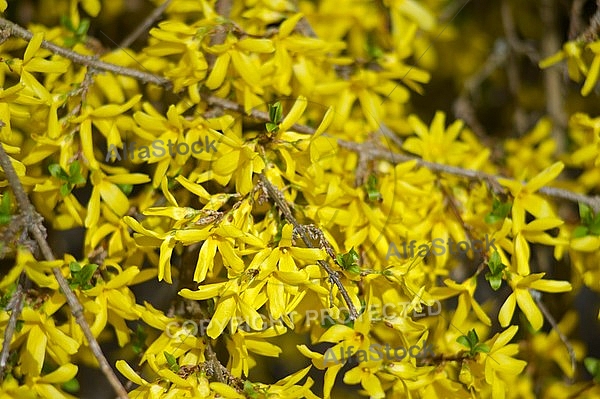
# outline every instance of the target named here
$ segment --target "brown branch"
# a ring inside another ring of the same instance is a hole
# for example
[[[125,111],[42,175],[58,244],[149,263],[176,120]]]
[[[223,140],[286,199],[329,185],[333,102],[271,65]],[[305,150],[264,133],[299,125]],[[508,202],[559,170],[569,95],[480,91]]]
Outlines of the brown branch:
[[[41,47],[65,58],[69,59],[75,63],[125,76],[131,77],[145,83],[152,83],[170,89],[172,86],[171,82],[167,79],[154,74],[116,65],[102,61],[92,56],[83,55],[66,48],[47,41],[43,39]],[[29,41],[34,36],[31,32],[24,28],[14,23],[3,18],[0,18],[0,29],[8,30],[12,36],[20,38]]]
[[[556,154],[561,154],[565,151],[566,145],[565,131],[567,126],[567,118],[564,108],[564,100],[562,80],[560,70],[556,68],[549,68],[544,70],[544,82],[546,98],[546,111],[553,121],[552,136],[556,144]],[[542,56],[547,57],[556,53],[561,49],[561,40],[559,35],[556,11],[557,5],[557,0],[542,0],[540,11],[540,15],[545,27],[545,32],[542,39]]]
[[[286,220],[293,225],[294,231],[298,233],[305,244],[309,248],[315,248],[315,246],[310,239],[306,228],[297,221],[280,190],[273,185],[264,174],[260,174],[260,179],[269,196],[275,202],[277,206],[283,214]],[[337,272],[332,269],[326,261],[319,260],[318,263],[328,274],[330,279],[338,288],[348,308],[349,316],[351,320],[356,320],[359,315],[348,293],[342,283]]]
[[[45,229],[40,221],[41,218],[34,208],[26,194],[5,150],[1,142],[0,145],[0,166],[2,166],[10,186],[13,191],[21,212],[29,222],[25,226],[34,237],[45,259],[49,261],[56,260],[46,240],[46,236]],[[108,362],[83,315],[83,309],[76,296],[71,289],[60,268],[54,267],[52,271],[62,291],[65,295],[72,313],[83,332],[89,344],[90,348],[98,361],[101,370],[107,378],[120,399],[127,399],[128,395]]]
[[[23,306],[23,300],[24,292],[29,282],[24,270],[21,274],[17,283],[16,289],[6,310],[11,310],[11,314],[4,335],[3,346],[0,355],[0,382],[4,381],[5,371],[7,366],[7,362],[10,352],[10,344],[16,328],[19,315],[20,316]]]
[[[508,178],[474,170],[427,161],[420,158],[403,154],[393,152],[389,150],[368,147],[363,144],[344,140],[338,138],[337,142],[340,146],[349,150],[367,155],[372,159],[383,159],[396,164],[401,162],[416,161],[419,166],[424,167],[435,172],[442,172],[448,174],[464,177],[470,180],[480,181],[484,181],[496,188],[500,186],[499,178],[509,179]],[[588,196],[563,189],[547,186],[539,188],[538,192],[552,197],[587,204],[596,211],[600,211],[600,196]],[[257,110],[250,110],[247,114],[242,105],[230,100],[221,98],[207,93],[200,93],[206,102],[212,105],[217,105],[224,109],[241,113],[262,121],[266,122],[270,121],[268,113]],[[314,134],[316,130],[314,128],[296,123],[289,129],[301,133]]]
[[[172,88],[172,84],[168,79],[152,74],[100,61],[92,57],[82,55],[43,40],[42,47],[77,63],[91,66],[95,68],[134,78],[143,82],[151,82],[168,89]],[[386,159],[392,162],[403,162],[416,160],[418,165],[429,169],[468,178],[472,180],[484,180],[498,187],[498,178],[503,177],[489,174],[482,172],[425,161],[419,158],[377,149],[367,149],[373,159]],[[542,187],[538,191],[549,196],[587,204],[597,211],[600,211],[600,196],[590,197],[566,190],[550,187]],[[224,109],[246,114],[243,106],[233,101],[215,96],[207,92],[201,92],[202,97],[211,105],[216,105]],[[32,37],[31,33],[23,28],[0,17],[0,28],[9,29],[12,35],[28,40]],[[339,139],[338,144],[350,150],[359,152],[367,150],[360,144]],[[267,112],[252,109],[247,116],[266,122],[270,120]],[[315,129],[308,126],[295,123],[291,129],[300,133],[314,134]]]
[[[598,37],[598,33],[600,32],[600,1],[596,0],[596,6],[597,8],[595,13],[590,19],[589,25],[587,29],[580,35],[576,39],[576,41],[580,41],[589,42],[595,41]]]
[[[143,34],[159,19],[171,2],[173,0],[166,0],[149,14],[144,21],[119,44],[119,48],[126,48],[130,46],[135,40]]]
[[[558,336],[565,346],[569,355],[570,360],[573,373],[575,376],[576,366],[576,358],[574,349],[567,337],[563,334],[558,325],[558,324],[546,306],[541,300],[541,294],[536,291],[530,290],[529,291],[532,297],[548,321],[556,332]],[[573,381],[573,377],[570,378],[571,384]]]

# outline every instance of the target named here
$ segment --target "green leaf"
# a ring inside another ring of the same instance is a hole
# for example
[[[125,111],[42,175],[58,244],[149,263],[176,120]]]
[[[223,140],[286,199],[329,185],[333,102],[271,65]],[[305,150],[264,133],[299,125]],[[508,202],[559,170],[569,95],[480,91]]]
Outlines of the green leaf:
[[[56,178],[67,181],[69,177],[59,164],[53,163],[55,164],[51,164],[47,167],[51,175]]]
[[[501,275],[496,275],[488,273],[485,275],[486,281],[487,279],[490,283],[491,288],[495,291],[496,291],[500,288],[502,283],[502,279]]]
[[[90,20],[86,18],[85,18],[81,20],[79,25],[76,31],[75,32],[76,35],[82,38],[85,36],[89,28],[90,24]]]
[[[83,285],[87,285],[93,276],[98,267],[98,265],[94,264],[90,264],[86,265],[78,272],[79,280]]]
[[[68,196],[71,192],[72,188],[70,184],[68,183],[64,183],[60,188],[60,194],[64,197]]]
[[[583,223],[587,225],[588,223],[592,221],[593,217],[593,213],[591,207],[585,204],[581,203],[579,203],[579,212],[580,218]]]
[[[73,274],[78,272],[81,270],[81,266],[76,262],[70,262],[69,267],[72,275]]]
[[[588,357],[584,359],[584,364],[586,368],[586,369],[593,377],[596,382],[600,383],[600,359],[595,358],[591,357]]]
[[[468,332],[467,339],[468,337],[470,344],[471,342],[471,347],[474,347],[479,341],[478,335],[474,329],[472,329]]]
[[[74,33],[75,29],[70,18],[66,15],[64,14],[60,16],[60,24],[70,31]]]
[[[80,388],[80,384],[76,378],[72,378],[72,379],[66,382],[61,385],[62,389],[70,393],[76,394],[75,393],[79,392]]]
[[[8,190],[2,197],[0,201],[0,225],[4,225],[10,223],[11,219],[11,200]]]
[[[588,227],[584,226],[585,225],[580,225],[575,228],[572,233],[573,238],[578,238],[585,237],[587,234],[588,236]]]
[[[175,372],[179,371],[179,366],[175,357],[171,354],[165,351],[163,352],[168,364],[171,371]]]
[[[117,184],[118,188],[127,196],[129,196],[131,193],[133,189],[133,185],[131,184]]]
[[[490,348],[487,344],[483,343],[479,343],[473,348],[473,352],[481,352],[488,353],[490,352]]]
[[[138,354],[142,353],[143,350],[145,345],[145,341],[147,337],[147,335],[145,331],[144,326],[138,323],[135,334],[132,340],[132,348],[134,352],[134,353]]]
[[[600,235],[600,221],[596,222],[596,220],[594,220],[589,226],[589,231],[592,235],[596,235],[596,236]],[[600,213],[599,214],[600,216]]]
[[[282,118],[282,108],[281,103],[278,101],[273,104],[269,106],[269,115],[270,121],[274,124],[278,124],[281,122]]]
[[[360,273],[360,269],[358,265],[359,256],[352,246],[352,248],[348,253],[344,254],[339,254],[335,257],[343,269],[355,273]]]
[[[493,224],[505,219],[508,214],[509,214],[513,204],[508,203],[504,203],[494,196],[492,207],[492,211],[484,217],[484,221],[489,224]]]
[[[380,201],[382,200],[382,196],[380,192],[378,191],[377,186],[377,179],[375,175],[371,174],[368,179],[366,186],[367,193],[369,201],[373,202]]]
[[[248,380],[247,380],[245,381],[244,382],[244,392],[248,398],[253,399],[257,399],[259,398],[259,394],[255,389],[254,384]]]
[[[267,122],[266,124],[266,128],[269,133],[278,132],[279,130],[279,125],[271,122]]]
[[[463,336],[459,336],[456,340],[456,342],[470,349],[472,348],[471,344],[468,339],[465,335],[461,335]]]
[[[491,272],[495,275],[502,271],[506,267],[502,262],[501,258],[498,252],[494,251],[490,257],[490,258],[488,262],[488,266]]]

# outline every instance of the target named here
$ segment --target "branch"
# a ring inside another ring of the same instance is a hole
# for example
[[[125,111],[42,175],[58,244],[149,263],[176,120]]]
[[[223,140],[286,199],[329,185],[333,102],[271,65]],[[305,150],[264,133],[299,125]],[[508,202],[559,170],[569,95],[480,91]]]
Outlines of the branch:
[[[367,147],[360,143],[338,139],[337,143],[342,147],[355,152],[364,154],[372,159],[383,159],[395,164],[403,162],[416,161],[419,166],[424,167],[432,171],[464,177],[470,180],[481,181],[485,181],[496,187],[500,186],[499,179],[515,180],[512,179],[479,171],[427,161],[420,158],[398,153],[388,150]],[[600,211],[600,196],[588,196],[563,189],[547,186],[543,186],[537,192],[553,197],[586,204],[591,207],[596,211]],[[246,113],[242,105],[230,100],[221,98],[207,93],[201,93],[203,99],[212,105],[216,105],[224,109],[241,113],[265,122],[271,121],[268,114],[269,113],[253,109]],[[289,129],[301,133],[314,134],[316,130],[314,128],[296,123]]]
[[[125,76],[131,77],[145,83],[152,83],[170,89],[172,86],[171,82],[167,79],[154,74],[116,65],[99,60],[95,57],[81,54],[64,47],[59,46],[43,39],[41,47],[65,58],[69,59],[75,63]],[[8,31],[11,36],[17,37],[25,40],[30,41],[33,35],[30,31],[14,23],[3,18],[0,18],[0,28]]]
[[[23,307],[23,298],[25,286],[28,284],[28,280],[24,271],[22,271],[17,284],[15,292],[9,304],[6,308],[6,310],[11,310],[11,315],[4,334],[3,346],[0,355],[0,383],[4,380],[5,370],[10,352],[10,344],[16,328],[17,322]]]
[[[283,214],[286,220],[293,225],[294,229],[300,236],[305,244],[309,248],[315,248],[307,233],[306,227],[300,224],[293,215],[283,195],[268,179],[264,174],[260,174],[260,179],[270,197],[271,197]],[[359,315],[348,293],[342,283],[337,272],[333,270],[327,262],[319,260],[318,263],[328,274],[330,279],[338,288],[342,296],[348,307],[350,320],[356,320]]]
[[[136,39],[147,31],[153,24],[157,20],[158,20],[163,13],[170,4],[172,0],[166,0],[158,7],[151,13],[147,16],[145,20],[119,44],[119,48],[126,48],[130,46]]]
[[[28,221],[26,225],[28,230],[34,237],[45,259],[49,261],[55,260],[53,253],[46,240],[45,229],[40,221],[41,218],[32,205],[20,182],[7,154],[4,149],[2,143],[0,143],[0,165],[4,171],[10,186],[17,200],[21,212]],[[120,399],[127,399],[128,395],[108,362],[83,315],[83,310],[81,305],[59,268],[55,267],[52,271],[61,289],[65,295],[72,313],[83,332],[89,344],[90,348],[98,361],[101,369],[107,378]],[[3,122],[0,127],[4,126]]]

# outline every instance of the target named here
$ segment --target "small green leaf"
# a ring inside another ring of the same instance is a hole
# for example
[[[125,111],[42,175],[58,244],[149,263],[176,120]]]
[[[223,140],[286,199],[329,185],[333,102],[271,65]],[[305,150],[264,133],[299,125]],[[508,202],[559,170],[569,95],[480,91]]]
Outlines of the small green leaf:
[[[380,192],[378,191],[377,186],[377,178],[374,174],[370,174],[366,186],[367,193],[369,201],[373,202],[380,201],[382,200],[382,196]]]
[[[501,287],[502,281],[502,277],[499,275],[495,275],[488,273],[486,273],[485,277],[490,283],[491,288],[495,291],[496,291]]]
[[[494,197],[492,205],[492,211],[484,217],[484,221],[489,224],[493,224],[499,221],[504,220],[509,213],[513,205],[509,203],[504,203],[498,199],[499,198]]]
[[[67,181],[69,176],[67,174],[62,168],[60,165],[55,163],[56,164],[51,164],[47,167],[51,175],[56,178]]]
[[[275,133],[279,131],[279,125],[271,122],[267,122],[266,124],[266,128],[269,133],[271,133],[275,132]]]
[[[271,105],[269,105],[269,113],[270,121],[274,124],[278,124],[281,122],[282,118],[282,107],[280,102],[278,101]]]
[[[586,369],[592,376],[597,383],[600,383],[600,359],[595,358],[591,357],[588,357],[584,359],[584,364],[586,368]]]
[[[89,28],[90,24],[90,20],[86,18],[85,18],[81,20],[79,25],[75,33],[77,36],[81,37],[85,36]]]
[[[456,342],[470,349],[472,347],[468,339],[465,335],[461,335],[463,336],[459,336],[456,340]]]
[[[248,398],[253,399],[257,399],[259,398],[259,394],[255,389],[254,384],[248,380],[247,380],[245,381],[244,382],[244,392]]]
[[[573,238],[578,238],[585,237],[587,234],[588,236],[588,227],[582,225],[578,225],[573,231],[572,234]]]
[[[171,371],[175,372],[179,371],[179,366],[175,357],[171,354],[165,351],[163,352],[168,364]]]
[[[78,273],[79,279],[82,285],[88,285],[89,282],[93,276],[98,267],[98,265],[94,264],[88,264],[83,267]]]
[[[474,347],[479,341],[478,335],[474,329],[471,329],[468,333],[467,337],[470,343],[471,343],[471,347]]]
[[[66,15],[64,14],[60,16],[60,24],[69,30],[69,31],[73,32],[76,30],[75,29],[70,18]]]
[[[64,197],[68,196],[71,192],[72,187],[71,187],[69,183],[64,183],[60,188],[60,194]]]
[[[593,217],[593,213],[591,207],[585,204],[581,203],[579,203],[579,212],[580,218],[583,223],[587,225],[588,223],[592,221]]]
[[[132,341],[132,348],[134,352],[134,353],[138,354],[142,353],[143,349],[144,349],[145,341],[147,337],[144,327],[142,324],[138,324],[136,330],[135,334]]]
[[[473,348],[473,352],[480,352],[489,353],[490,351],[490,349],[488,345],[484,343],[479,343]]]
[[[129,196],[131,193],[133,189],[133,185],[131,184],[117,184],[117,185],[122,192],[127,196]]]
[[[76,262],[70,262],[69,267],[72,274],[75,273],[79,272],[81,270],[81,266]]]
[[[76,378],[72,378],[72,379],[66,382],[61,385],[62,389],[70,393],[76,394],[75,393],[79,392],[80,388],[80,384]]]
[[[589,225],[589,232],[593,235],[597,236],[600,235],[600,221],[596,222],[596,220]],[[600,216],[600,213],[599,214]]]

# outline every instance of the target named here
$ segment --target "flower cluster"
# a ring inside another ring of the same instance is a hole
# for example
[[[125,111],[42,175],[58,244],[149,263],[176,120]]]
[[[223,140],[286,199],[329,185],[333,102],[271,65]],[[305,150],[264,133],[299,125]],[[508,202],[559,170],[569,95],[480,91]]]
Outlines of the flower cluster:
[[[329,398],[341,395],[340,380],[368,397],[530,397],[558,392],[565,398],[576,390],[554,377],[577,375],[566,360],[562,333],[570,333],[576,321],[565,314],[557,333],[540,300],[586,286],[600,293],[600,211],[580,203],[580,218],[567,218],[545,188],[570,184],[557,181],[566,166],[582,171],[569,188],[588,194],[600,184],[600,119],[576,112],[569,120],[570,156],[557,157],[549,119],[542,118],[524,136],[505,141],[503,162],[460,120],[450,121],[440,110],[430,119],[413,113],[413,96],[422,94],[436,63],[435,39],[441,12],[433,1],[387,0],[375,4],[342,0],[232,2],[226,16],[214,1],[171,0],[141,47],[98,49],[86,32],[91,22],[119,14],[122,1],[48,1],[65,6],[61,27],[32,24],[30,41],[9,35],[0,45],[0,139],[35,207],[54,231],[82,230],[80,257],[71,249],[55,261],[39,261],[30,247],[15,245],[14,264],[0,280],[0,333],[7,330],[16,295],[22,295],[23,306],[9,349],[0,397],[68,398],[77,388],[78,364],[93,363],[93,353],[52,272],[57,269],[68,280],[94,336],[124,348],[114,366],[129,381],[131,398]],[[581,57],[582,45],[567,42],[562,53],[541,63],[544,67],[566,57],[571,78],[585,81],[581,95],[590,95],[600,71],[600,48],[597,41],[584,47],[595,54],[590,66]],[[0,234],[8,236],[19,204],[1,179]],[[294,369],[285,377],[259,383],[264,360],[290,359]],[[388,348],[432,348],[417,356],[356,356],[384,346]],[[420,243],[424,253],[390,257],[390,249],[399,243]],[[473,251],[431,251],[439,243],[473,243]],[[535,370],[550,364],[561,371],[536,385]],[[150,286],[170,297],[166,306],[151,305],[157,297]],[[584,346],[575,341],[574,362],[585,358]],[[58,53],[47,42],[58,44],[83,59]],[[166,79],[165,84],[143,83],[148,74]],[[553,267],[560,261],[574,277]],[[314,390],[315,378],[322,379],[322,389]],[[201,323],[200,332],[184,328]],[[291,344],[296,334],[307,339]],[[436,313],[422,312],[438,304]],[[542,263],[536,251],[548,254]]]

